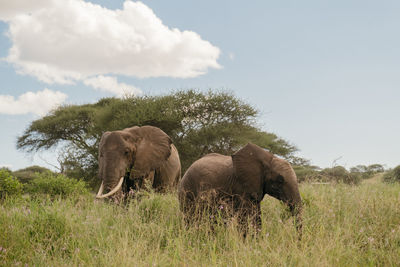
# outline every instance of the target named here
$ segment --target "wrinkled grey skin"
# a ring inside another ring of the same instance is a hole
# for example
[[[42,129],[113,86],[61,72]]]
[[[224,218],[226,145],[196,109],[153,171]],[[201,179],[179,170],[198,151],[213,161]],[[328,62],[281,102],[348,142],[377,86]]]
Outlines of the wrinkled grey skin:
[[[179,183],[178,188],[178,193],[181,210],[184,212],[186,221],[190,223],[192,218],[196,216],[195,211],[199,206],[204,204],[213,205],[220,209],[228,208],[232,211],[231,216],[238,216],[239,220],[239,225],[246,231],[248,218],[258,230],[261,228],[261,216],[260,203],[266,194],[278,199],[282,201],[288,205],[293,216],[296,216],[296,226],[301,236],[302,220],[301,216],[302,212],[302,204],[295,172],[288,162],[275,156],[271,153],[263,149],[256,145],[250,143],[231,156],[226,156],[214,153],[207,155],[193,163],[189,168]]]
[[[116,186],[121,177],[125,177],[122,189],[114,196],[119,196],[132,190],[140,189],[146,179],[151,181],[153,187],[158,191],[163,191],[176,186],[181,176],[181,166],[177,149],[173,145],[169,136],[159,128],[151,126],[146,126],[138,127],[137,126],[118,131],[106,132],[102,135],[99,146],[99,177],[104,184],[104,193],[108,192]]]

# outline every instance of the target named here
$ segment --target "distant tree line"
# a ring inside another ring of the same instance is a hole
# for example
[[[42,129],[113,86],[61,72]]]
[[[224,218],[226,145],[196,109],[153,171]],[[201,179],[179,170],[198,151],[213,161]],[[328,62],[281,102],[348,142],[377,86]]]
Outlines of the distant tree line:
[[[352,167],[348,170],[342,166],[335,166],[330,168],[326,168],[322,169],[316,166],[313,166],[306,164],[302,165],[294,166],[299,182],[331,182],[351,184],[359,184],[363,179],[367,179],[379,173],[383,173],[385,170],[383,166],[379,164],[372,164],[368,166],[363,165],[359,165]]]

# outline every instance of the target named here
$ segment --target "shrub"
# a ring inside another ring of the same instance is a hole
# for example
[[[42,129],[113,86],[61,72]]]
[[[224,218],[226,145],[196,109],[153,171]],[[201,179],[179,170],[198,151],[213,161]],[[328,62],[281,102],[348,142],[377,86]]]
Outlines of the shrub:
[[[2,170],[6,171],[10,173],[12,172],[11,169],[10,169],[7,167],[1,167],[0,170]]]
[[[352,173],[347,171],[344,167],[340,166],[336,166],[332,168],[326,168],[322,170],[319,170],[318,167],[306,165],[302,166],[294,166],[293,168],[297,176],[299,182],[330,182],[352,184],[360,184],[362,177],[359,173]]]
[[[73,178],[70,178],[60,174],[55,174],[51,172],[46,172],[41,174],[37,174],[27,186],[27,192],[33,195],[42,194],[46,194],[52,196],[57,196],[59,195],[65,197],[65,196],[83,194],[88,192],[87,184],[83,181],[78,180]]]
[[[355,173],[351,173],[347,171],[344,167],[340,166],[336,166],[332,168],[326,168],[321,171],[321,175],[325,176],[329,181],[337,182],[338,183],[340,182],[348,184],[359,184],[362,180],[361,176]]]
[[[399,182],[400,182],[400,165],[387,172],[383,177],[383,181],[388,183]]]
[[[384,172],[384,167],[380,164],[372,164],[368,166],[362,165],[358,165],[354,167],[350,168],[350,173],[357,175],[358,175],[363,179],[368,179],[370,178],[378,173],[380,173]]]
[[[23,169],[19,169],[19,170],[13,172],[13,174],[19,181],[23,183],[27,183],[33,179],[36,175],[38,173],[40,174],[46,172],[50,172],[50,170],[44,167],[40,167],[40,166],[35,165]]]
[[[322,176],[321,175],[316,167],[312,166],[306,166],[293,166],[293,168],[296,174],[299,183],[300,182],[312,182],[310,181],[320,182],[322,181],[324,177]]]
[[[17,179],[13,177],[9,171],[5,169],[1,169],[0,172],[0,199],[2,199],[6,197],[6,196],[15,195],[21,195],[22,193],[23,186]]]

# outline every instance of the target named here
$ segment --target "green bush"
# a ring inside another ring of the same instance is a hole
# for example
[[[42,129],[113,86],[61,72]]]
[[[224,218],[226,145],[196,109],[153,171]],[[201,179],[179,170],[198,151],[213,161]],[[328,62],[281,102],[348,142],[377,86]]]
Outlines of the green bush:
[[[22,193],[23,185],[15,178],[12,175],[9,171],[5,169],[1,169],[0,172],[0,199],[2,199],[6,197],[6,196],[15,195],[21,195]]]
[[[305,165],[307,166],[293,166],[293,168],[296,174],[299,183],[300,182],[313,182],[311,181],[318,182],[322,182],[324,177],[322,176],[321,175],[317,168],[313,166],[309,166]]]
[[[322,170],[319,170],[318,167],[306,165],[301,166],[294,166],[293,168],[297,176],[299,182],[328,182],[352,184],[356,185],[360,183],[362,179],[362,175],[359,173],[351,172],[347,171],[344,167],[340,166],[336,166],[331,168],[326,168]]]
[[[391,183],[396,182],[400,182],[400,165],[387,172],[383,177],[383,181],[386,182]]]
[[[332,168],[326,168],[321,171],[321,175],[325,176],[329,181],[340,183],[353,184],[355,185],[360,183],[362,179],[362,178],[359,174],[353,173],[348,172],[344,167],[340,166],[336,166]]]
[[[368,166],[364,165],[358,165],[354,167],[350,168],[350,173],[355,174],[353,175],[358,175],[363,179],[368,179],[379,173],[385,172],[384,171],[384,167],[380,164],[372,164]]]
[[[26,192],[32,195],[44,194],[52,196],[65,196],[83,194],[88,192],[87,184],[83,181],[78,180],[73,178],[70,178],[60,174],[55,174],[51,172],[47,172],[40,174],[36,174],[36,178],[35,176],[26,187]]]
[[[37,173],[51,172],[50,171],[50,170],[44,167],[43,167],[36,165],[21,169],[13,172],[13,176],[17,178],[20,182],[24,183],[28,183],[30,181],[34,178],[35,178]]]

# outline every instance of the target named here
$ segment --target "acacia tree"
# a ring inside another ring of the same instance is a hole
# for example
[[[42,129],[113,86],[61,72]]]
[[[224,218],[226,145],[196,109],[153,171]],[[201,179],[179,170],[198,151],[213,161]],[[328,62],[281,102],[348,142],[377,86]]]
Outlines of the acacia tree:
[[[103,132],[117,130],[133,126],[153,125],[162,129],[169,135],[178,149],[184,170],[195,160],[208,153],[215,152],[225,154],[231,154],[247,143],[252,142],[288,159],[292,158],[296,148],[274,134],[262,131],[256,126],[257,110],[228,92],[217,92],[209,91],[205,93],[193,90],[175,92],[161,96],[127,97],[123,99],[111,98],[105,98],[94,104],[62,106],[43,117],[32,122],[22,135],[18,138],[17,147],[28,152],[36,152],[52,148],[59,147],[61,169],[71,176],[80,176],[89,181],[96,176],[97,166],[98,143]]]

